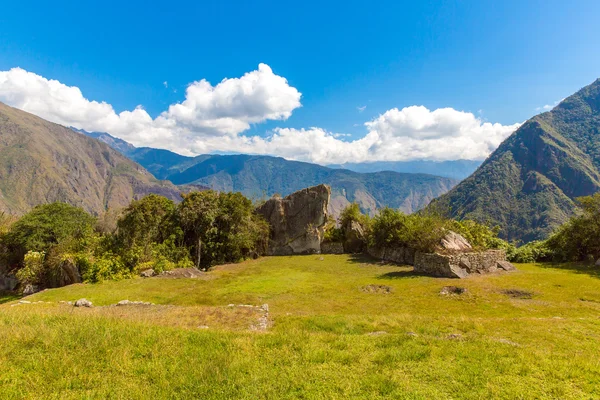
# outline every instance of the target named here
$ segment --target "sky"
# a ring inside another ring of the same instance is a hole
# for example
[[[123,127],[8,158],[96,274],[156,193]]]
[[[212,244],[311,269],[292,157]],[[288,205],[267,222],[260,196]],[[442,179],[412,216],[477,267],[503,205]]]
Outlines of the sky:
[[[552,107],[562,99],[600,77],[599,1],[371,1],[306,1],[300,2],[270,1],[166,2],[6,2],[0,5],[0,101],[64,125],[92,131],[104,131],[138,146],[165,148],[182,154],[223,153],[267,154],[322,164],[377,161],[484,159],[525,120]]]

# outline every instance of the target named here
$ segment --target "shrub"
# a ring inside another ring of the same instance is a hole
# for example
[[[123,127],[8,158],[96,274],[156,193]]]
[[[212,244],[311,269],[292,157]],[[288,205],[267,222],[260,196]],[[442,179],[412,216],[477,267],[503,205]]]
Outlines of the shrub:
[[[513,256],[508,259],[511,261],[521,263],[531,263],[543,261],[547,261],[551,260],[554,256],[546,241],[533,241],[522,246],[516,249],[516,251]]]
[[[23,285],[31,284],[34,285],[42,284],[44,272],[44,264],[45,254],[44,252],[28,251],[24,257],[23,267],[16,273],[16,276]]]
[[[579,261],[588,259],[590,257],[596,259],[600,257],[600,193],[597,193],[592,196],[588,196],[579,198],[577,200],[581,207],[581,214],[572,218],[567,222],[558,228],[556,232],[548,239],[545,245],[552,253],[552,258],[557,261]]]

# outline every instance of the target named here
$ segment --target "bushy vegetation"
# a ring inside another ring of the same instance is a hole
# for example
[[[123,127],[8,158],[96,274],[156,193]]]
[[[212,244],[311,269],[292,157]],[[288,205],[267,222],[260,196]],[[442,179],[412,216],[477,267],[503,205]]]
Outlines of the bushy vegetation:
[[[581,208],[581,214],[571,218],[568,222],[564,224],[545,242],[544,246],[552,251],[550,257],[556,261],[581,261],[590,258],[594,260],[600,258],[600,192],[590,196],[580,197],[577,200]]]
[[[512,246],[497,236],[498,231],[476,222],[468,220],[458,221],[448,219],[436,213],[419,213],[407,215],[397,210],[386,208],[372,219],[370,240],[370,244],[379,247],[386,247],[395,246],[408,247],[427,252],[435,250],[441,240],[450,230],[462,235],[476,250],[495,249],[503,249],[510,253],[514,251]]]
[[[92,282],[130,277],[146,269],[152,269],[157,273],[177,267],[197,267],[208,268],[217,264],[236,262],[265,253],[268,235],[268,224],[254,212],[252,202],[239,193],[219,193],[212,191],[189,193],[179,205],[164,197],[152,194],[133,202],[119,213],[112,211],[96,219],[81,209],[64,203],[56,203],[39,206],[14,223],[1,225],[7,227],[0,231],[0,240],[3,269],[13,270],[23,285],[28,284],[49,287],[60,286],[82,280]]]

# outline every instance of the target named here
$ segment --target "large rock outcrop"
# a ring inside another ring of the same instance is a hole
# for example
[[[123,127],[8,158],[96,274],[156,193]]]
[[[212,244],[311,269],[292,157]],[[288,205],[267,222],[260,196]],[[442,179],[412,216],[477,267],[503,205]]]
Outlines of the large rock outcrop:
[[[325,225],[328,217],[327,210],[332,190],[326,185],[319,185],[295,192],[284,198],[276,197],[269,200],[257,209],[258,213],[264,217],[270,225],[271,231],[268,251],[268,255],[286,255],[320,253]]]

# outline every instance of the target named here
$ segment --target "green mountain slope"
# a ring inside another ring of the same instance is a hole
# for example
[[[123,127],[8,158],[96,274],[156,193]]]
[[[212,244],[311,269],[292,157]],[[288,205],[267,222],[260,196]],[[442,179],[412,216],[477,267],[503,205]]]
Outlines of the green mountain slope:
[[[575,198],[592,194],[600,190],[600,79],[563,101],[551,111],[535,116],[524,124],[512,135],[469,177],[430,205],[458,219],[472,219],[499,225],[501,229],[501,236],[509,240],[525,242],[546,237],[559,225],[567,220],[576,211]]]
[[[158,164],[158,159],[164,161],[167,157],[163,150],[148,151],[140,148],[141,152],[129,155],[134,159],[162,178],[171,180],[175,184],[197,184],[224,191],[239,191],[251,198],[259,199],[268,197],[276,193],[286,195],[306,187],[324,183],[332,187],[331,211],[335,214],[351,202],[357,201],[363,210],[372,214],[379,208],[386,206],[401,209],[408,214],[421,209],[437,196],[447,191],[458,182],[453,179],[423,174],[411,174],[391,172],[359,173],[341,169],[333,169],[309,163],[290,161],[277,157],[242,155],[206,155],[186,159],[174,164]]]
[[[361,173],[339,168],[330,168],[310,163],[291,161],[278,157],[243,155],[201,155],[194,157],[183,156],[167,150],[148,148],[136,148],[124,141],[104,133],[92,133],[78,130],[78,132],[97,138],[143,166],[158,179],[167,179],[178,185],[192,184],[222,191],[238,191],[255,200],[265,199],[277,193],[284,196],[304,188],[324,183],[332,186],[332,197],[329,210],[335,215],[351,202],[358,202],[364,211],[373,214],[380,208],[387,206],[400,209],[408,214],[421,209],[436,197],[444,193],[457,184],[459,180],[420,173],[401,173],[388,171],[368,173]]]
[[[149,193],[158,193],[173,199],[179,199],[179,189],[169,182],[159,181],[142,167],[100,141],[84,136],[64,127],[0,103],[0,210],[15,214],[22,214],[38,204],[60,201],[79,206],[92,213],[98,213],[109,207],[118,207],[127,205],[131,200]]]

